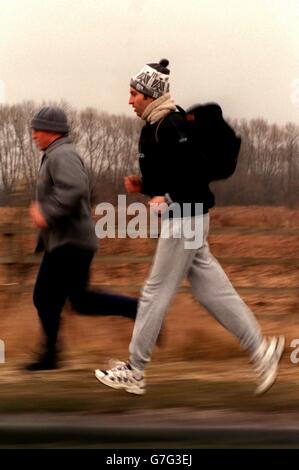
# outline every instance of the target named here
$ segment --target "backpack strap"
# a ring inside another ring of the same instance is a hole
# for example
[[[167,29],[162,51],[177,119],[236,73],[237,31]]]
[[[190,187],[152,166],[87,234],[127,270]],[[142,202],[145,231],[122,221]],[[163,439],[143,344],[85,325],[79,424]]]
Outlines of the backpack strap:
[[[177,112],[178,110],[179,112],[179,113],[185,116],[186,115],[186,111],[181,107],[178,105],[176,105],[177,111],[174,111],[168,114],[159,120],[158,124],[156,128],[155,135],[155,139],[156,143],[159,143],[158,135],[158,131],[162,123],[169,115]]]
[[[159,120],[158,124],[156,128],[155,135],[155,139],[156,143],[159,143],[158,136],[158,131],[160,126],[165,119],[168,115]]]
[[[186,112],[181,106],[177,105],[176,106],[177,110],[183,115],[184,115],[188,114]]]

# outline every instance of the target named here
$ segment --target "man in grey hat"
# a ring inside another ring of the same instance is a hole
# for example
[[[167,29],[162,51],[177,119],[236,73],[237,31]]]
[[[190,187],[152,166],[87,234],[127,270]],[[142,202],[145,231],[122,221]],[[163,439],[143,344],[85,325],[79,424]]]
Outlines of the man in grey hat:
[[[134,175],[125,178],[125,185],[128,192],[141,192],[150,196],[150,205],[157,210],[163,205],[182,207],[182,211],[179,216],[168,217],[162,216],[161,233],[168,227],[168,236],[160,236],[151,271],[142,291],[132,338],[129,348],[129,361],[117,363],[112,369],[95,371],[96,378],[105,385],[139,395],[144,394],[146,387],[144,371],[151,358],[155,343],[168,308],[182,280],[187,277],[191,285],[193,295],[219,323],[238,339],[242,348],[248,352],[257,374],[257,386],[255,394],[265,393],[275,382],[279,364],[284,348],[284,337],[265,338],[253,314],[234,289],[222,268],[210,251],[208,242],[209,224],[209,210],[214,204],[214,198],[199,158],[198,168],[194,169],[194,156],[190,150],[184,117],[177,109],[169,91],[169,77],[168,60],[163,59],[158,63],[147,64],[131,79],[129,103],[139,117],[145,121],[139,141],[139,163],[142,177]],[[190,232],[185,234],[184,225],[189,216],[193,227],[202,227],[202,242],[198,246],[188,247]],[[184,204],[191,210],[184,214]],[[202,211],[197,212],[198,205],[202,206]]]
[[[31,123],[33,141],[43,153],[36,188],[36,200],[30,205],[30,213],[33,224],[40,229],[38,249],[44,251],[33,294],[34,303],[41,321],[45,339],[45,349],[38,360],[25,367],[30,371],[49,369],[57,368],[57,350],[56,346],[61,313],[67,297],[77,313],[95,315],[115,315],[124,316],[135,319],[139,299],[124,296],[88,290],[89,268],[97,247],[97,241],[90,211],[90,194],[88,173],[69,136],[69,125],[64,111],[56,107],[43,107],[34,116]]]

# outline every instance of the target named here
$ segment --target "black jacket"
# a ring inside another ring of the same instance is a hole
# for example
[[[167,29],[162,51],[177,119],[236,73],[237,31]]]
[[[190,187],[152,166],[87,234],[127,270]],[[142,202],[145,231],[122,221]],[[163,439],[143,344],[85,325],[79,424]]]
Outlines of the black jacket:
[[[200,157],[194,154],[185,127],[186,125],[183,116],[178,112],[173,112],[161,121],[153,124],[146,123],[142,130],[139,143],[139,163],[142,176],[142,192],[150,197],[168,194],[173,202],[181,203],[203,203],[203,212],[206,213],[215,203],[214,196],[210,189],[207,181],[201,167]]]

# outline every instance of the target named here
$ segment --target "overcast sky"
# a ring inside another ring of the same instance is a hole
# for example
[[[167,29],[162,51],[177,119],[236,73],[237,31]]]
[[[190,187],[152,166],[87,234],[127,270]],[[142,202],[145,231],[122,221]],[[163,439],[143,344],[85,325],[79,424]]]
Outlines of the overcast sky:
[[[169,59],[171,72],[171,91],[177,103],[186,106],[197,102],[216,101],[221,104],[225,115],[234,118],[248,118],[263,117],[271,122],[284,123],[288,121],[299,123],[299,0],[49,0],[0,0],[0,80],[4,82],[6,103],[12,103],[33,99],[38,102],[63,99],[76,107],[92,106],[112,113],[124,113],[134,116],[127,103],[129,78],[139,71],[145,63],[156,62],[165,57]]]

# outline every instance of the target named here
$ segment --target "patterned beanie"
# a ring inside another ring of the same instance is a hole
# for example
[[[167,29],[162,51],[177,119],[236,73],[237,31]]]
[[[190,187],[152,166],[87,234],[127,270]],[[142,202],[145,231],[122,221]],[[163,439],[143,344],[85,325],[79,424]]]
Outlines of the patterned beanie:
[[[169,92],[169,76],[170,72],[167,68],[169,61],[166,59],[161,59],[159,63],[155,63],[147,64],[143,67],[141,71],[131,78],[130,85],[132,87],[137,91],[155,99],[159,98]]]

